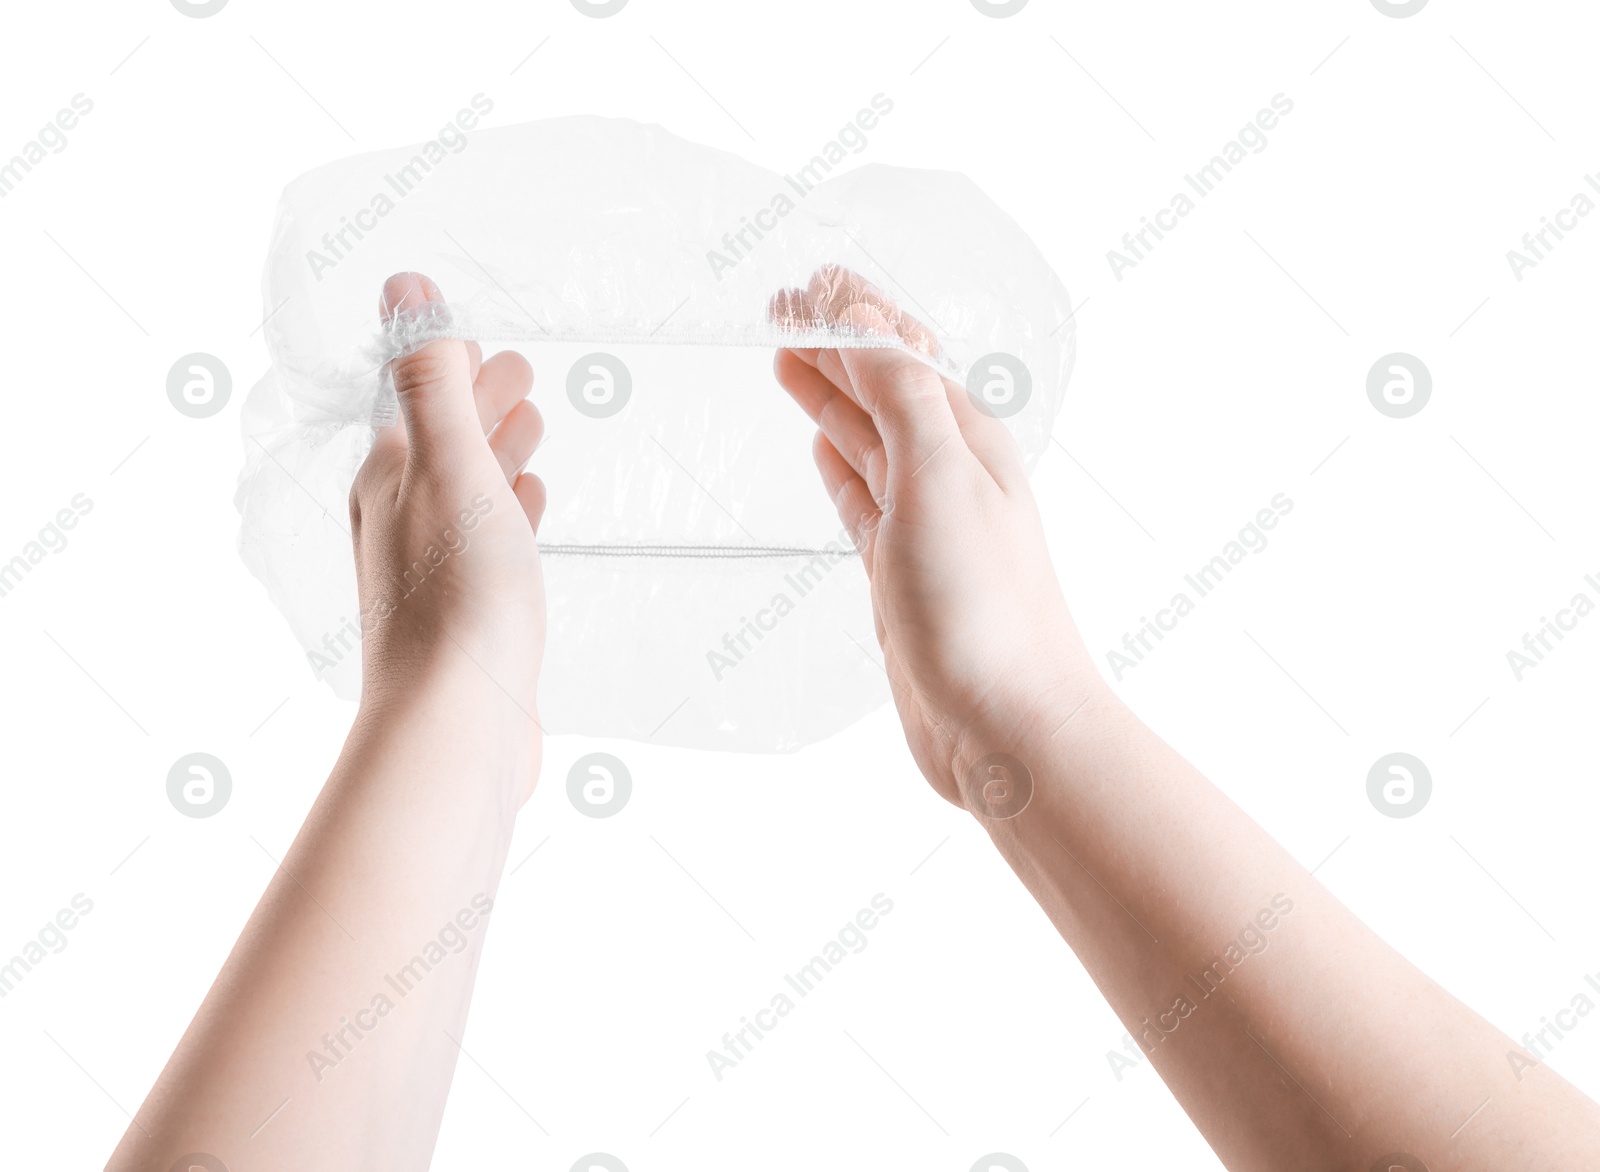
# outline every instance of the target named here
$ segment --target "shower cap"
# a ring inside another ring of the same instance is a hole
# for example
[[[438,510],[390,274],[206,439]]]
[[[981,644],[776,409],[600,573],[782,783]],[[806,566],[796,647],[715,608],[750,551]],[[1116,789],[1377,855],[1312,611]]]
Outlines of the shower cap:
[[[359,695],[361,624],[346,507],[351,484],[378,428],[397,416],[388,362],[428,337],[456,336],[522,352],[532,363],[547,436],[531,465],[549,489],[539,539],[550,621],[538,701],[545,731],[737,751],[790,751],[834,734],[888,699],[864,568],[810,462],[811,424],[774,382],[774,347],[898,346],[916,353],[1006,422],[1031,468],[1047,443],[1074,358],[1069,294],[1024,232],[963,175],[871,164],[848,169],[839,141],[784,175],[632,120],[574,117],[480,130],[475,116],[423,146],[358,155],[315,169],[290,183],[280,201],[264,274],[264,336],[272,365],[248,395],[242,422],[246,460],[237,486],[241,556],[289,623],[313,673],[346,699]],[[772,312],[790,290],[828,291],[861,279],[904,313],[894,337],[854,333],[814,315]],[[449,300],[404,337],[372,308],[385,278],[398,271],[428,272]],[[881,94],[857,122],[893,107]]]

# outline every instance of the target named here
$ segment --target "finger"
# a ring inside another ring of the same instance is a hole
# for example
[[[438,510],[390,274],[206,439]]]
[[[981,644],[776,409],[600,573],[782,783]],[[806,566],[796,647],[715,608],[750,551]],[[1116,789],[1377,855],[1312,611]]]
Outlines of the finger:
[[[788,347],[787,352],[793,355],[803,363],[822,372],[833,381],[833,375],[823,369],[823,357],[833,351],[814,348]],[[842,366],[834,372],[843,380]],[[841,387],[840,389],[848,392],[847,388]]]
[[[997,485],[1008,491],[1027,478],[1019,450],[1007,427],[996,418],[976,405],[962,386],[940,376],[954,418],[963,441]],[[852,402],[859,402],[860,397],[846,369],[841,350],[791,351],[799,361],[809,364],[833,386]],[[881,494],[877,486],[873,486],[875,493]]]
[[[373,446],[369,454],[368,465],[378,469],[392,467],[397,459],[402,461],[407,447],[406,434],[403,418],[397,416],[393,422],[376,429]],[[466,344],[473,380],[477,381],[482,363],[482,348],[476,341],[468,340]]]
[[[530,473],[523,473],[518,475],[512,485],[513,492],[528,519],[531,526],[536,534],[545,510],[547,499],[545,486],[539,477]]]
[[[854,472],[824,434],[818,432],[813,442],[813,457],[840,519],[862,557],[870,578],[872,564],[871,551],[882,513],[863,479]]]
[[[865,410],[859,392],[851,381],[850,376],[844,365],[840,349],[821,349],[814,352],[816,369],[845,394]]]
[[[817,328],[822,324],[820,314],[805,290],[794,287],[779,290],[769,301],[768,310],[769,319],[783,329],[801,331]]]
[[[806,298],[829,323],[836,322],[846,310],[864,300],[870,283],[854,271],[839,265],[830,264],[820,267],[811,277],[806,290]]]
[[[915,356],[898,349],[848,348],[836,352],[859,406],[869,414],[885,444],[891,480],[895,475],[914,475],[935,459],[972,459],[953,414],[942,376]],[[858,304],[847,309],[842,316],[842,323],[861,333],[887,333],[888,325],[874,308]]]
[[[812,366],[837,388],[870,415],[870,411],[845,366],[842,354],[851,347],[791,351],[802,361]],[[858,328],[841,321],[840,324],[853,329]]]
[[[813,276],[805,291],[785,290],[773,299],[771,309],[794,316],[808,314],[817,319],[816,326],[862,332],[861,322],[873,323],[865,332],[891,334],[911,351],[932,357],[939,356],[943,350],[932,332],[891,298],[854,271],[839,265],[823,265]],[[860,401],[842,361],[838,348],[796,352],[842,389]],[[877,312],[875,316],[858,312],[858,308]],[[880,319],[889,329],[878,328],[876,322]]]
[[[877,426],[864,404],[860,393],[853,383],[837,349],[821,349],[806,351],[791,351],[801,363],[808,365],[864,416],[877,433]],[[816,418],[820,419],[820,407]],[[880,441],[882,432],[878,432]]]
[[[532,401],[524,399],[511,408],[489,437],[489,446],[510,483],[516,475],[532,455],[543,433],[542,418]]]
[[[1028,480],[1020,449],[1010,430],[1002,421],[979,406],[964,386],[945,378],[945,385],[952,412],[967,445],[998,486],[1008,492]]]
[[[807,364],[795,350],[778,349],[774,357],[774,373],[780,384],[813,421],[817,420],[828,398],[839,393],[838,388],[821,376],[813,364]]]
[[[885,490],[888,468],[882,439],[869,416],[853,401],[817,370],[790,352],[780,350],[775,364],[778,380],[818,426],[837,452],[842,455],[854,473],[862,477],[875,497],[881,499]]]
[[[943,380],[953,415],[967,445],[1000,487],[1008,490],[1026,477],[1020,451],[1008,428],[989,412],[978,406],[962,386],[948,379]],[[785,367],[800,364],[814,369],[829,385],[847,395],[855,393],[838,349],[812,349],[790,348],[787,359],[780,358],[779,378],[793,394],[806,383],[791,374],[791,382],[785,382]],[[776,321],[795,323],[817,313],[807,291],[787,289],[774,296],[769,309]],[[801,401],[815,421],[819,418],[822,393],[813,387],[809,402]],[[849,459],[849,447],[840,447]],[[835,303],[842,303],[847,299],[840,297]]]
[[[474,396],[479,420],[484,434],[488,434],[515,405],[527,397],[533,382],[533,370],[525,357],[514,351],[502,351],[483,362],[474,382]]]
[[[805,290],[797,288],[787,288],[779,291],[769,300],[768,311],[769,319],[782,330],[802,333],[821,328],[820,314],[810,302]],[[806,364],[816,367],[818,350],[812,348],[801,348],[789,347],[787,351]]]
[[[844,365],[840,349],[792,349],[788,351],[803,363],[813,368],[841,393],[871,417],[865,406]]]
[[[443,450],[481,440],[482,434],[473,400],[470,355],[464,342],[452,339],[438,339],[427,343],[389,363],[411,450],[426,457],[432,449]],[[443,313],[444,300],[437,286],[429,279],[416,273],[403,273],[390,277],[384,287],[381,306],[385,319],[399,323],[425,320],[430,312]]]
[[[783,289],[769,301],[769,316],[785,328],[807,329],[833,325],[857,332],[888,333],[887,325],[906,346],[929,355],[940,353],[937,341],[916,319],[902,312],[897,304],[857,274],[840,266],[825,266],[813,276],[807,290]],[[852,376],[843,355],[848,352],[858,360],[862,356],[852,350],[790,348],[789,358],[779,357],[779,378],[820,424],[824,405],[831,401],[821,385],[806,379],[795,367],[809,366],[865,413],[881,435],[882,427],[870,416],[874,408]],[[978,421],[979,412],[956,413],[957,404],[948,397],[959,389],[938,375],[934,375],[945,390],[951,418],[957,420],[956,431],[966,443],[969,434],[979,446],[997,471],[993,475],[1011,477],[1005,462],[1012,443]],[[856,433],[824,429],[858,474],[865,471],[865,463],[856,457]],[[882,486],[868,477],[869,486],[881,500]],[[879,368],[887,364],[869,355],[865,361]],[[971,428],[962,425],[963,418],[972,420]],[[941,431],[940,440],[948,438],[948,431]],[[920,470],[925,459],[910,470]],[[985,416],[986,423],[998,422]]]
[[[921,322],[902,308],[897,302],[854,271],[840,266],[828,265],[814,273],[803,300],[828,323],[837,324],[852,306],[865,305],[877,310],[902,343],[918,353],[935,357],[943,351],[935,335]]]

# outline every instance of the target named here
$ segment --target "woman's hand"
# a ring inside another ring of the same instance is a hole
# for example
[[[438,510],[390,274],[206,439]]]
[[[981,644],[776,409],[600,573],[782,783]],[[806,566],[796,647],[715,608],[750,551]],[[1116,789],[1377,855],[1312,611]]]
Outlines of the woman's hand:
[[[430,342],[390,364],[402,418],[380,432],[352,487],[350,507],[363,626],[363,710],[396,703],[442,674],[488,684],[534,720],[537,676],[544,644],[545,606],[535,533],[545,504],[544,486],[536,476],[521,471],[541,439],[544,423],[528,396],[533,374],[524,357],[508,350],[483,361],[478,344],[449,339]],[[400,323],[444,310],[439,288],[426,277],[405,272],[387,280],[379,307],[385,321]]]
[[[777,376],[820,427],[814,451],[824,482],[863,552],[887,671],[909,743],[922,770],[941,794],[975,812],[1167,1084],[1229,1169],[1368,1168],[1378,1152],[1415,1152],[1430,1168],[1600,1167],[1600,1110],[1543,1065],[1511,1075],[1505,1061],[1514,1044],[1383,944],[1227,798],[1129,713],[1105,684],[1072,627],[1046,549],[1016,446],[997,421],[912,354],[895,348],[779,351]],[[936,354],[934,340],[887,299],[845,270],[823,270],[806,289],[781,293],[773,315],[794,324],[896,336],[910,352]],[[984,756],[1003,752],[1030,773],[1025,792],[1008,789],[999,813],[991,805]],[[1020,808],[1003,807],[1013,792],[1023,792]]]
[[[180,1153],[209,1153],[235,1172],[317,1172],[361,1168],[422,1172],[429,1164],[458,1057],[480,955],[518,812],[537,776],[539,742],[534,703],[546,619],[535,534],[545,498],[542,484],[520,470],[540,440],[542,420],[526,397],[533,377],[524,359],[508,352],[483,361],[475,343],[433,341],[391,363],[402,421],[381,430],[352,490],[350,504],[363,619],[363,696],[344,750],[225,965],[108,1166],[118,1172],[166,1170]],[[443,311],[439,289],[424,277],[402,273],[386,282],[381,303],[385,319]],[[393,1002],[375,975],[399,958],[416,957],[403,1001]]]
[[[780,349],[776,361],[777,378],[819,427],[813,453],[827,490],[861,551],[871,583],[876,628],[895,700],[914,758],[938,793],[959,805],[973,806],[966,769],[989,752],[1011,752],[1035,723],[1066,720],[1087,697],[1107,691],[1079,639],[1060,592],[1018,448],[1004,425],[973,402],[966,392],[906,350],[889,348]],[[848,270],[831,266],[816,273],[806,290],[788,289],[773,299],[772,315],[780,324],[887,336],[917,353],[934,354],[934,338],[882,293]]]

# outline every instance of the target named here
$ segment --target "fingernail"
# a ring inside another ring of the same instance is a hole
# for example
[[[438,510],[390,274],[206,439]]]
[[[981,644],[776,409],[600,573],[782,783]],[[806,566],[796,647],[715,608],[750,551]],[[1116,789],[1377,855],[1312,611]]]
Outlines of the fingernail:
[[[411,271],[392,275],[384,284],[381,300],[381,314],[387,320],[415,320],[422,315],[422,307],[429,302],[442,302],[443,298],[437,286],[425,276]]]

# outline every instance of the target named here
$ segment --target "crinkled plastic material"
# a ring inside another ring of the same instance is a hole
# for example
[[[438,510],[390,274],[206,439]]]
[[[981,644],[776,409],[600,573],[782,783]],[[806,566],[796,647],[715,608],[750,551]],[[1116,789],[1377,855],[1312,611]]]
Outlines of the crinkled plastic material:
[[[426,336],[454,335],[524,352],[537,372],[532,396],[546,419],[546,439],[529,467],[547,482],[549,504],[539,532],[550,619],[538,704],[546,730],[742,752],[792,750],[843,729],[889,697],[863,567],[810,461],[813,427],[773,379],[775,346],[905,346],[994,406],[1033,464],[1044,448],[1072,366],[1074,333],[1068,293],[1023,231],[962,175],[873,165],[847,170],[832,151],[785,175],[632,121],[577,117],[506,127],[345,159],[295,179],[281,200],[263,282],[270,370],[249,394],[243,420],[246,461],[237,493],[243,558],[287,619],[315,674],[348,699],[359,694],[360,621],[347,516],[348,491],[375,433],[396,411],[385,363]],[[839,267],[860,275],[905,312],[904,341],[852,333],[803,316],[772,317],[773,296]],[[374,305],[386,277],[408,269],[435,278],[448,307],[404,338],[380,325]]]

